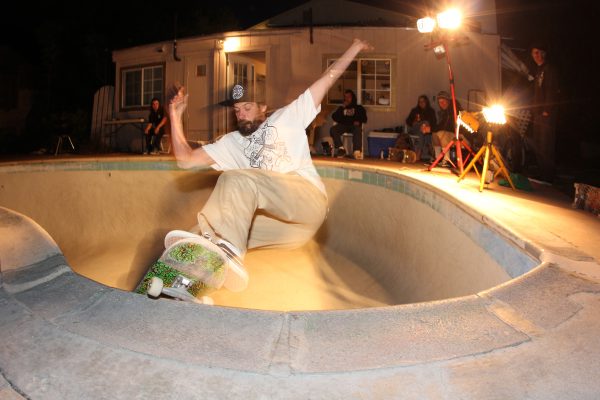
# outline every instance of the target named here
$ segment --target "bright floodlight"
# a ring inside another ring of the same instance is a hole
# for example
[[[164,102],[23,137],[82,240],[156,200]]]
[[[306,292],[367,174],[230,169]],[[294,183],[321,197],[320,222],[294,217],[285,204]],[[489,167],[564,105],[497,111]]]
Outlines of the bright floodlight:
[[[455,29],[460,26],[462,17],[460,11],[456,9],[450,9],[437,15],[437,23],[440,28],[445,29]]]
[[[226,52],[231,52],[236,51],[240,48],[241,42],[240,38],[238,37],[229,37],[227,38],[226,38],[223,44],[223,50]]]
[[[504,109],[501,105],[496,105],[489,107],[485,107],[482,111],[485,118],[488,123],[497,124],[506,124],[506,119]]]
[[[435,27],[436,23],[434,19],[430,17],[426,17],[417,20],[417,27],[419,32],[424,33],[429,33],[433,31]]]

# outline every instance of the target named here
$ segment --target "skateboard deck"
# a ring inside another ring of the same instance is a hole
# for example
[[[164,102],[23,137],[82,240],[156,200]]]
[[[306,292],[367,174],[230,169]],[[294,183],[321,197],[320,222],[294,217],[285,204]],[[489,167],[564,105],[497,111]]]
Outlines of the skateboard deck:
[[[154,297],[158,297],[162,294],[182,300],[204,303],[208,301],[205,295],[221,287],[225,281],[226,267],[225,256],[209,248],[201,239],[185,238],[170,244],[160,257],[149,269],[136,289],[136,293],[145,294]]]

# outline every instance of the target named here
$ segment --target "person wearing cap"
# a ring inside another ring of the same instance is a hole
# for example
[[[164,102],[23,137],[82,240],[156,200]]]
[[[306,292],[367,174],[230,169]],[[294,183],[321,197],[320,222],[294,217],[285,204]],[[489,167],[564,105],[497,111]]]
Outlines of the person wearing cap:
[[[437,96],[437,101],[439,109],[437,119],[437,123],[433,129],[434,132],[432,136],[433,145],[435,152],[435,157],[437,158],[443,149],[453,140],[455,136],[456,122],[454,116],[454,109],[451,95],[446,91],[440,91]],[[449,152],[445,153],[441,166],[446,166],[450,165],[450,159]],[[457,100],[456,105],[457,113],[463,109]],[[468,141],[461,135],[461,139],[465,141],[469,145]]]
[[[534,65],[530,74],[533,85],[532,124],[532,130],[535,156],[539,168],[540,178],[547,181],[552,181],[555,171],[555,157],[558,85],[557,73],[554,67],[546,61],[547,54],[545,45],[538,42],[531,45],[531,55]]]
[[[362,152],[362,125],[367,122],[367,114],[365,108],[361,105],[357,104],[357,96],[352,90],[348,89],[344,91],[344,97],[343,104],[336,109],[332,115],[332,119],[337,123],[330,128],[330,134],[333,139],[335,148],[337,152],[338,157],[342,157],[346,156],[351,158],[353,154],[346,154],[348,150],[343,147],[341,136],[344,133],[352,133],[353,152],[357,151]]]
[[[243,258],[248,249],[281,247],[286,248],[298,247],[309,241],[323,223],[327,210],[327,196],[324,185],[312,162],[305,129],[320,111],[322,99],[359,52],[372,48],[367,42],[356,39],[342,56],[326,70],[324,74],[287,106],[268,114],[263,88],[236,85],[229,91],[227,100],[221,104],[233,108],[239,128],[224,135],[216,142],[194,149],[187,144],[182,125],[182,115],[187,105],[187,95],[183,87],[175,88],[177,92],[169,104],[173,152],[180,167],[185,168],[209,166],[222,172],[209,199],[197,215],[197,224],[191,233],[208,241],[206,248],[210,248],[212,243],[222,247],[229,260],[227,275],[236,274],[237,284],[227,286],[227,276],[224,287],[242,291],[249,280],[243,264]]]

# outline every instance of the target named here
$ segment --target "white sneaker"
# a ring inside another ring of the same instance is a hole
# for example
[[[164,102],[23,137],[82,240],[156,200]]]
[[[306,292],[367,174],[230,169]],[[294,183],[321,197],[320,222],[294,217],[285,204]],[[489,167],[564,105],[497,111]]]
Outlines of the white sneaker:
[[[245,290],[248,284],[249,277],[247,271],[243,265],[243,261],[239,250],[235,248],[232,244],[222,239],[220,239],[217,244],[225,253],[228,259],[228,268],[223,285],[229,290],[235,292],[239,292]]]

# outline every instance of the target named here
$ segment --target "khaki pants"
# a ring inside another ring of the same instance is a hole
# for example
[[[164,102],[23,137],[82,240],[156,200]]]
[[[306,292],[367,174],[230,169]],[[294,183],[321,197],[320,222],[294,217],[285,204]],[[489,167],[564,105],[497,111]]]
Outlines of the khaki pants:
[[[448,131],[437,131],[432,134],[432,138],[433,144],[435,151],[436,158],[443,149],[455,138],[455,133]],[[470,143],[463,135],[459,133],[459,137],[461,138],[463,143],[470,147]],[[443,158],[450,161],[449,153],[448,151]]]
[[[310,240],[325,220],[327,208],[327,198],[318,188],[306,179],[294,173],[285,174],[256,169],[228,170],[221,174],[213,191],[206,204],[198,214],[199,231],[227,240],[245,254],[247,249],[262,247],[278,247],[291,248],[301,246]]]
[[[445,131],[436,131],[432,136],[433,143],[434,145],[442,147],[442,149],[449,143],[453,140],[455,136],[455,132]],[[466,143],[470,147],[470,143],[463,135],[459,133],[459,137],[461,138],[463,143]]]

